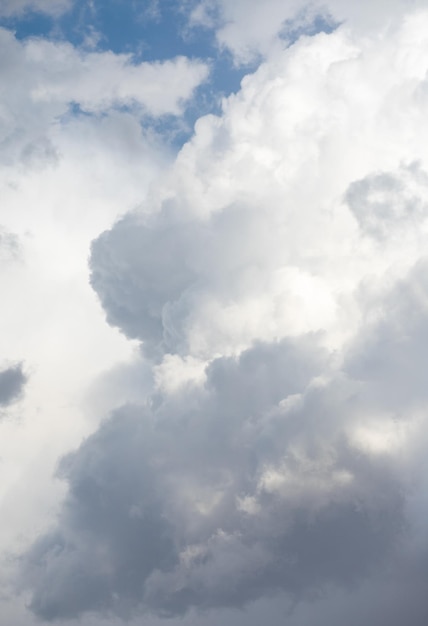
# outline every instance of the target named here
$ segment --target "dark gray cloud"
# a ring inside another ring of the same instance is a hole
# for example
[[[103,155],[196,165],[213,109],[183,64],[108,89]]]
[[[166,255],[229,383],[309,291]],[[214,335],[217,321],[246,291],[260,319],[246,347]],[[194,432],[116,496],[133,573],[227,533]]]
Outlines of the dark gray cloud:
[[[60,474],[69,481],[70,491],[59,521],[59,529],[36,542],[27,560],[31,566],[28,574],[38,588],[31,606],[37,614],[48,620],[57,618],[74,617],[84,611],[113,609],[120,615],[129,613],[129,604],[133,605],[142,594],[142,583],[154,567],[171,567],[171,558],[174,554],[169,522],[163,517],[155,473],[144,457],[144,427],[133,411],[124,410],[105,423],[101,429],[84,443],[77,453],[66,458],[61,463]],[[43,580],[36,581],[43,571]]]
[[[217,358],[208,368],[205,384],[155,398],[146,406],[126,406],[114,413],[81,447],[62,462],[59,474],[68,482],[68,493],[60,513],[56,529],[36,542],[23,561],[23,583],[34,591],[30,607],[42,619],[50,620],[74,617],[88,611],[112,612],[125,618],[140,610],[171,616],[184,614],[189,608],[241,607],[262,595],[283,591],[294,601],[307,599],[328,584],[353,585],[381,567],[405,532],[403,484],[390,457],[373,455],[353,440],[353,429],[360,423],[363,400],[358,397],[359,384],[337,373],[324,383],[317,378],[332,371],[329,355],[316,347],[316,336],[296,340],[256,345],[237,358]]]
[[[24,374],[22,363],[9,367],[0,371],[0,407],[7,407],[19,398],[23,392],[24,387],[28,377]]]

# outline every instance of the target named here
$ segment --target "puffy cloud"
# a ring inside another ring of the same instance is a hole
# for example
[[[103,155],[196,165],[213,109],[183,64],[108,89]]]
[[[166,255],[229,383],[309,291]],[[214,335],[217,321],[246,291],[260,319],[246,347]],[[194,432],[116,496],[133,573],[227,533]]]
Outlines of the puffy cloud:
[[[342,422],[342,413],[356,392],[351,382],[320,383],[315,376],[328,371],[327,356],[314,348],[315,338],[309,337],[296,341],[256,345],[237,358],[221,357],[208,366],[205,385],[157,399],[154,407],[124,407],[107,420],[77,451],[62,462],[61,474],[70,485],[56,531],[38,540],[27,557],[27,575],[35,591],[31,607],[41,617],[48,619],[72,617],[86,610],[112,610],[123,616],[139,605],[164,614],[180,614],[190,607],[240,606],[268,591],[283,589],[300,600],[321,584],[333,582],[353,583],[377,565],[392,549],[403,529],[402,484],[388,455],[375,455],[352,434],[359,422],[358,405]]]
[[[142,371],[152,370],[145,380],[143,398],[117,409],[61,465],[59,473],[68,488],[51,532],[42,534],[22,557],[21,584],[32,593],[30,608],[42,620],[68,619],[92,612],[128,619],[142,611],[174,617],[190,611],[242,606],[281,593],[297,608],[289,623],[343,624],[354,619],[357,598],[367,625],[411,616],[418,624],[428,612],[426,596],[418,582],[426,573],[426,391],[423,377],[427,331],[427,126],[426,121],[427,13],[420,11],[370,37],[340,26],[333,34],[301,39],[289,49],[275,49],[253,75],[245,77],[241,91],[224,102],[222,115],[202,118],[170,169],[146,194],[139,209],[125,215],[92,243],[91,280],[111,324],[143,344]],[[409,595],[388,603],[389,594],[408,582],[412,582]],[[272,608],[271,623],[279,622]]]
[[[191,4],[190,24],[214,29],[219,45],[231,51],[237,63],[253,62],[259,55],[266,56],[281,38],[288,42],[305,32],[311,34],[318,29],[330,29],[345,21],[361,33],[374,32],[378,29],[382,29],[389,24],[399,23],[409,10],[409,2],[405,0],[375,0],[369,4],[365,3],[358,3],[353,0],[316,0],[312,1],[292,0],[268,0],[262,5],[255,0],[237,0],[231,3],[226,0],[200,0]],[[425,8],[425,0],[412,0],[412,8]]]
[[[152,88],[157,89],[157,69],[166,99],[158,111],[182,110],[182,99],[191,95],[190,84],[203,64],[179,60],[154,66],[136,64],[127,56],[102,55],[94,57],[68,44],[55,43],[40,39],[20,41],[4,28],[0,32],[0,47],[6,62],[1,67],[0,146],[0,185],[2,200],[0,223],[0,271],[2,356],[12,363],[24,362],[31,374],[20,402],[0,409],[12,419],[2,420],[0,496],[2,525],[0,541],[2,615],[8,615],[7,605],[10,594],[11,563],[8,555],[36,535],[54,512],[63,489],[52,477],[58,458],[80,441],[97,423],[98,413],[89,411],[84,397],[88,384],[113,365],[131,358],[133,346],[105,324],[96,298],[88,283],[87,256],[91,240],[110,225],[118,216],[138,203],[161,167],[165,167],[171,156],[154,132],[141,124],[149,113],[140,98]],[[76,111],[76,104],[85,96],[84,81],[92,90],[84,106],[96,101],[90,114]],[[171,91],[163,81],[173,68],[184,81],[176,89],[170,79]],[[63,78],[64,92],[49,95],[48,91],[57,85],[54,73]],[[145,82],[127,92],[125,84],[137,78]],[[109,86],[104,85],[102,71],[109,72]],[[97,79],[102,98],[93,88]],[[126,91],[115,96],[117,86]],[[27,615],[21,621],[27,625],[31,617]],[[150,114],[157,116],[154,103]],[[10,623],[21,623],[11,616]]]
[[[27,382],[27,377],[23,370],[22,364],[7,367],[7,368],[0,371],[0,406],[5,407],[17,400],[21,395],[26,382]]]
[[[412,40],[426,14],[410,17],[399,32],[391,31],[376,39],[357,40],[345,30],[301,40],[291,48],[275,55],[244,81],[241,92],[225,101],[222,117],[208,116],[197,121],[194,138],[182,149],[171,171],[138,211],[125,217],[92,244],[92,283],[107,312],[108,320],[122,329],[127,336],[143,340],[147,348],[205,359],[247,348],[256,337],[266,340],[312,331],[323,331],[326,344],[339,346],[361,322],[356,286],[362,281],[379,282],[404,274],[423,252],[425,244],[427,187],[424,109],[425,72],[428,49]]]
[[[424,534],[426,487],[424,475],[426,390],[417,382],[414,388],[414,370],[402,365],[412,358],[426,331],[425,298],[412,296],[424,289],[425,271],[415,270],[377,306],[388,312],[394,300],[405,305],[396,315],[375,321],[356,337],[339,369],[335,357],[317,346],[316,335],[255,346],[235,357],[218,357],[206,369],[205,382],[154,395],[149,405],[126,406],[114,413],[77,451],[64,459],[59,474],[68,482],[68,492],[60,513],[57,528],[37,541],[24,559],[25,583],[33,589],[32,610],[44,620],[67,619],[88,611],[109,611],[127,619],[140,609],[174,617],[193,607],[204,609],[243,605],[273,591],[284,591],[299,607],[289,623],[297,622],[308,600],[313,604],[322,589],[331,598],[320,617],[322,623],[330,623],[333,605],[338,625],[341,602],[348,606],[357,600],[328,592],[332,585],[346,585],[361,602],[369,624],[391,612],[389,589],[402,586],[407,577],[414,582],[408,596],[400,595],[399,615],[413,615],[420,624],[428,608],[417,578],[426,566],[426,538]],[[372,598],[368,586],[373,584],[381,597]],[[396,330],[399,323],[406,332],[406,343]],[[361,360],[379,357],[369,368]],[[414,312],[410,321],[405,307]],[[381,349],[376,341],[383,336]]]
[[[378,173],[368,176],[364,179],[352,183],[347,191],[346,199],[362,230],[369,235],[377,239],[384,239],[395,235],[400,237],[411,226],[422,222],[427,211],[426,198],[427,194],[428,178],[426,172],[420,170],[419,165],[415,163],[409,166],[400,168],[399,174],[385,173]]]
[[[33,100],[54,103],[78,102],[84,111],[97,113],[114,106],[138,106],[152,116],[182,113],[182,104],[191,97],[195,88],[208,77],[208,66],[200,61],[192,61],[185,57],[159,62],[151,62],[133,63],[131,55],[120,55],[109,52],[90,52],[85,54],[77,53],[73,47],[67,44],[55,44],[37,41],[28,43],[26,52],[36,65],[45,65],[44,81],[40,84],[33,84],[30,93]]]
[[[25,167],[33,167],[41,163],[55,163],[59,156],[52,140],[52,127],[66,123],[73,119],[73,106],[79,105],[81,111],[97,115],[126,107],[135,113],[137,118],[148,115],[154,117],[180,114],[186,101],[191,97],[196,87],[207,78],[208,71],[206,63],[181,57],[163,62],[134,62],[131,55],[102,52],[83,52],[68,43],[54,42],[42,39],[30,39],[20,43],[9,30],[0,29],[0,52],[9,62],[0,69],[2,106],[0,112],[0,122],[1,162],[11,167],[17,160]]]

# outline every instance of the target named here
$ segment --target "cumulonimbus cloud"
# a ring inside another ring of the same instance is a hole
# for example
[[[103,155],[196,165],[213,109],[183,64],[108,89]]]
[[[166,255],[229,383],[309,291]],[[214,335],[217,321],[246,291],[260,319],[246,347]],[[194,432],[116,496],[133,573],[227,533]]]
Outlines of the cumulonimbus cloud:
[[[222,116],[203,117],[172,167],[142,209],[124,217],[92,243],[91,280],[110,322],[143,344],[144,358],[152,364],[155,384],[145,403],[118,408],[76,451],[64,459],[59,472],[69,486],[55,528],[37,540],[23,558],[22,584],[32,590],[31,609],[44,620],[76,617],[88,611],[111,612],[126,618],[141,610],[177,617],[193,607],[204,609],[239,606],[277,591],[303,602],[325,588],[358,585],[392,575],[399,586],[403,572],[427,572],[428,551],[425,540],[415,558],[416,530],[423,521],[426,486],[419,468],[426,452],[426,387],[424,380],[427,325],[427,169],[426,76],[428,45],[420,24],[428,25],[428,14],[420,11],[374,37],[360,37],[347,28],[301,40],[287,50],[276,50],[224,105]],[[428,611],[425,595],[416,586],[409,596],[417,624]],[[175,387],[164,383],[172,363],[193,365]],[[382,614],[380,599],[367,619]]]

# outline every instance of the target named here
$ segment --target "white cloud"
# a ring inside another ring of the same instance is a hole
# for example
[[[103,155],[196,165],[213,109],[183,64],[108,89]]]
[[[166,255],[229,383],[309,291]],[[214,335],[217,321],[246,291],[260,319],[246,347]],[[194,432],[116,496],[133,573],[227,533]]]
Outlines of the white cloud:
[[[1,0],[0,5],[0,16],[8,16],[21,15],[26,12],[31,11],[44,13],[49,15],[58,16],[70,9],[74,0]]]
[[[52,477],[59,457],[79,442],[102,416],[97,410],[89,415],[87,389],[104,371],[132,357],[135,347],[105,325],[104,316],[88,283],[87,259],[91,241],[120,215],[140,203],[154,178],[168,165],[171,155],[151,130],[141,128],[145,115],[179,114],[205,71],[203,64],[182,59],[159,64],[132,64],[130,57],[84,53],[70,45],[39,40],[18,41],[10,31],[0,29],[1,56],[8,61],[1,66],[0,147],[2,205],[0,211],[0,267],[2,370],[9,364],[23,361],[28,380],[23,398],[2,413],[0,454],[2,469],[0,487],[2,525],[0,544],[1,553],[17,550],[27,538],[34,536],[52,516],[63,489]],[[73,115],[69,104],[78,103],[92,114]],[[108,396],[112,402],[123,395],[123,389]]]
[[[153,379],[144,388],[148,395],[118,408],[60,465],[67,488],[56,526],[36,540],[24,557],[23,584],[32,591],[31,608],[43,619],[68,619],[95,610],[128,619],[140,611],[177,617],[192,609],[217,611],[281,593],[298,606],[289,623],[299,624],[316,614],[310,600],[324,612],[316,618],[322,624],[342,624],[345,611],[363,597],[365,622],[372,625],[395,615],[385,602],[388,592],[427,571],[426,518],[427,484],[419,469],[426,450],[425,344],[427,336],[428,126],[426,120],[426,77],[428,42],[420,36],[428,27],[427,11],[410,14],[400,23],[370,35],[344,25],[332,33],[301,39],[289,49],[276,47],[253,75],[246,76],[241,91],[224,102],[222,114],[199,119],[193,137],[144,196],[139,209],[129,212],[94,241],[91,256],[92,281],[111,323],[144,345],[138,371],[152,369]],[[417,626],[427,612],[426,595],[415,582],[407,599],[400,597],[399,615],[410,615]]]
[[[221,117],[207,116],[197,122],[193,139],[181,150],[169,175],[145,202],[141,213],[128,216],[93,244],[92,281],[106,308],[110,321],[123,329],[125,333],[172,352],[208,359],[247,348],[255,338],[267,340],[312,331],[323,331],[326,345],[339,347],[363,320],[358,302],[360,283],[378,285],[404,274],[425,250],[428,223],[425,210],[428,194],[426,175],[428,129],[425,122],[425,76],[428,46],[416,37],[426,13],[408,18],[399,31],[392,30],[376,38],[356,38],[346,28],[302,40],[287,50],[278,51],[252,75],[245,78],[241,92],[225,101]]]
[[[202,0],[193,6],[190,16],[190,24],[215,29],[217,40],[220,46],[230,49],[237,63],[252,62],[259,55],[266,55],[278,42],[279,35],[286,40],[305,30],[312,31],[320,17],[330,26],[344,22],[348,23],[359,33],[375,32],[392,24],[399,24],[410,8],[425,7],[425,0],[414,0],[411,4],[406,0],[375,0],[369,3],[352,0],[315,0],[306,2],[301,0],[268,0],[262,3],[257,0],[236,0],[232,3],[225,0]]]
[[[207,76],[207,66],[199,61],[192,61],[181,57],[159,63],[134,63],[130,55],[116,55],[111,52],[83,52],[67,43],[58,43],[37,39],[20,42],[8,30],[0,29],[0,49],[2,56],[9,61],[0,68],[1,85],[0,90],[1,98],[0,119],[1,163],[14,164],[16,159],[22,160],[25,166],[44,157],[46,161],[55,161],[56,152],[51,140],[45,135],[54,123],[61,124],[72,105],[79,105],[83,111],[100,115],[112,109],[127,107],[140,116],[148,115],[156,117],[168,114],[177,115],[182,112],[184,104],[192,95],[195,89]]]
[[[69,44],[57,44],[40,41],[31,41],[26,44],[26,56],[29,66],[34,65],[42,69],[41,80],[33,82],[30,89],[30,97],[36,102],[59,103],[77,102],[84,111],[96,113],[115,106],[134,106],[153,116],[182,113],[184,102],[191,97],[195,88],[208,77],[208,69],[205,63],[181,57],[161,62],[150,62],[134,63],[131,55],[118,55],[111,52],[98,52],[80,53]]]
[[[163,64],[133,65],[129,56],[81,52],[68,45],[34,40],[23,45],[2,30],[2,45],[11,62],[3,67],[1,185],[4,210],[1,215],[0,250],[6,261],[0,273],[3,349],[11,362],[25,361],[29,377],[24,397],[2,424],[1,547],[14,550],[25,548],[21,563],[32,610],[43,619],[72,618],[86,612],[113,613],[112,624],[141,611],[177,616],[189,611],[183,624],[255,623],[277,624],[290,605],[281,598],[265,602],[275,591],[298,603],[290,625],[361,623],[422,624],[427,612],[426,595],[418,582],[427,573],[426,516],[427,509],[425,344],[427,336],[428,126],[426,120],[427,12],[419,12],[371,34],[365,20],[298,42],[288,49],[269,45],[284,15],[274,12],[275,30],[255,12],[245,30],[240,15],[249,2],[235,5],[242,42],[230,35],[230,48],[266,52],[266,60],[223,105],[222,115],[202,117],[175,161],[140,124],[145,114],[176,113],[207,73],[203,63],[178,60]],[[143,342],[144,354],[107,325],[88,283],[87,257],[92,239],[91,276],[109,321],[128,336]],[[53,485],[50,478],[59,456],[78,446],[60,465],[65,484]],[[13,623],[30,624],[18,606],[10,605],[3,613]],[[261,41],[252,42],[252,19],[260,20]],[[68,107],[73,101],[91,115],[72,116]],[[257,602],[241,615],[224,610]],[[413,582],[407,596],[397,593],[407,580]],[[213,615],[191,613],[195,609],[213,609]],[[116,409],[98,425],[101,413]],[[114,367],[100,382],[100,372]],[[351,3],[341,3],[351,16]]]

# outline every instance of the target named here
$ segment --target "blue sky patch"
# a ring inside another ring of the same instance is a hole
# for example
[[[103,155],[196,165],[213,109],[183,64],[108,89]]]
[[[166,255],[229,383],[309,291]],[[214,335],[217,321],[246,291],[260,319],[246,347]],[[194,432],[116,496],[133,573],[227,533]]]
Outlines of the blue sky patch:
[[[201,115],[220,112],[222,98],[239,90],[241,79],[252,68],[235,66],[229,53],[218,49],[213,31],[200,27],[188,28],[188,14],[173,0],[164,0],[158,3],[150,2],[126,2],[119,0],[89,2],[81,0],[75,3],[73,9],[59,18],[54,18],[38,13],[28,12],[23,16],[1,20],[0,24],[14,31],[18,40],[33,37],[43,37],[69,42],[78,47],[132,54],[136,62],[170,59],[179,56],[201,59],[210,63],[211,69],[209,80],[198,89],[192,102],[188,105],[183,119],[164,118],[156,123],[157,131],[164,132],[174,145],[181,145],[191,135],[194,123]]]
[[[70,11],[57,18],[34,12],[27,12],[22,16],[0,20],[0,24],[14,31],[17,38],[40,37],[69,42],[83,49],[132,54],[136,62],[170,59],[180,55],[203,60],[210,63],[211,69],[209,80],[196,90],[193,100],[188,105],[182,119],[178,120],[172,116],[163,118],[155,123],[156,129],[173,145],[179,147],[191,136],[195,121],[201,116],[209,113],[220,114],[222,98],[238,91],[243,76],[256,68],[257,62],[250,66],[235,66],[229,52],[218,48],[213,30],[200,26],[188,27],[189,4],[181,4],[173,0],[133,0],[129,1],[121,0],[77,0]],[[296,27],[295,22],[285,23],[282,33],[283,38],[292,44],[302,34],[312,35],[319,31],[330,32],[336,27],[328,18],[318,16],[309,23],[303,19],[304,26]],[[74,107],[73,111],[79,115],[79,110]]]

